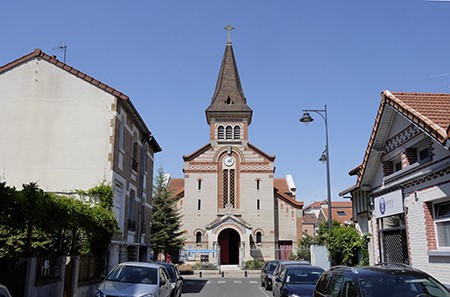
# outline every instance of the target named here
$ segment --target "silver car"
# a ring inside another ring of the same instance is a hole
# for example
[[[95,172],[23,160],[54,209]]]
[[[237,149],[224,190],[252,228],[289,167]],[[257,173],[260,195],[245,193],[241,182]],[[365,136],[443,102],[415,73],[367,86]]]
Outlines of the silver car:
[[[99,285],[96,292],[95,297],[121,296],[140,297],[170,297],[171,293],[171,286],[166,268],[161,265],[143,262],[124,262],[117,265],[106,277]]]

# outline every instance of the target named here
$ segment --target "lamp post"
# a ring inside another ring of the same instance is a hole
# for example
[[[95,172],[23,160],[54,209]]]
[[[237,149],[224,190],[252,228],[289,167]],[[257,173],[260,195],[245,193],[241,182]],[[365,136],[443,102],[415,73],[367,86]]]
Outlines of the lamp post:
[[[300,122],[307,124],[313,121],[313,119],[310,115],[311,111],[318,114],[323,118],[325,124],[326,136],[326,144],[325,149],[320,158],[319,161],[326,161],[327,187],[327,194],[328,216],[328,221],[329,229],[332,230],[332,220],[331,197],[330,173],[329,156],[328,134],[327,111],[327,106],[325,105],[323,110],[303,110],[304,113],[301,119],[300,117]]]

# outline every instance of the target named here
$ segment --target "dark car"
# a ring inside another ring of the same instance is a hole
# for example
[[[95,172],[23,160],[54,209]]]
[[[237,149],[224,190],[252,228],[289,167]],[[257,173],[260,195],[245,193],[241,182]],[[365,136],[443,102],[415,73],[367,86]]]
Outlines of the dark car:
[[[275,279],[273,285],[273,297],[288,297],[297,296],[308,297],[312,297],[315,286],[319,278],[324,271],[322,267],[307,265],[285,265],[280,271],[279,275]]]
[[[263,266],[260,274],[261,280],[261,286],[263,287],[267,287],[267,286],[271,287],[272,275],[276,267],[279,262],[279,260],[273,260],[265,262]]]
[[[172,290],[171,297],[180,297],[182,293],[183,282],[183,278],[180,274],[179,270],[178,269],[174,264],[165,262],[152,262],[161,265],[165,267],[169,275]]]
[[[11,296],[9,292],[7,287],[1,284],[0,285],[0,297],[11,297]]]
[[[272,289],[272,285],[277,277],[278,277],[280,272],[285,266],[290,265],[310,265],[310,263],[306,261],[299,261],[285,260],[281,260],[283,261],[279,261],[272,274],[272,276],[271,280],[268,281],[269,286],[266,286],[267,291]]]
[[[428,296],[441,297],[450,297],[450,292],[447,288],[434,278],[425,272],[406,266],[390,265],[382,264],[384,265],[361,267],[355,268],[343,266],[332,267],[327,271],[323,273],[316,285],[314,292],[314,297],[335,296],[346,297],[388,297],[392,296],[399,297],[424,297]]]

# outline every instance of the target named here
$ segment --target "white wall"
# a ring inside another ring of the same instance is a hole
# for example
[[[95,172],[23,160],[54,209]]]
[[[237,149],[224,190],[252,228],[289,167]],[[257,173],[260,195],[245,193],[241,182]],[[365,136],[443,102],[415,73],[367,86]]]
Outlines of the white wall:
[[[44,191],[69,191],[75,189],[87,189],[106,179],[111,180],[112,170],[108,161],[108,155],[111,151],[110,137],[112,133],[111,120],[116,113],[110,109],[115,100],[113,96],[77,77],[44,60],[34,59],[0,75],[0,105],[3,113],[0,119],[0,178],[6,181],[8,185],[20,188],[23,183],[36,182]]]

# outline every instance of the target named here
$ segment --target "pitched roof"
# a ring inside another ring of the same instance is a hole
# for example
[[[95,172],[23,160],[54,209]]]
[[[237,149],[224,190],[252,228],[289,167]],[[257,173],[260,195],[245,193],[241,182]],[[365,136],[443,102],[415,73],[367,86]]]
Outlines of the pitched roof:
[[[211,104],[206,110],[206,115],[208,123],[210,123],[210,118],[218,115],[219,114],[223,115],[238,114],[247,117],[249,125],[251,123],[252,113],[252,109],[247,104],[242,88],[231,42],[228,42],[226,46],[214,94],[212,98]]]
[[[386,112],[386,106],[390,106],[396,111],[404,116],[420,129],[445,147],[449,148],[450,144],[449,138],[450,120],[450,94],[414,93],[396,92],[392,93],[386,90],[381,93],[382,97],[374,125],[363,160],[362,164],[358,167],[349,172],[354,174],[360,168],[356,185],[357,188],[361,187],[362,180],[370,163],[376,163],[377,157],[370,158],[373,152],[381,153],[377,142],[384,143],[385,139],[377,139],[378,133],[382,131],[386,131],[390,126],[387,120],[383,120],[384,113]],[[346,193],[341,192],[342,195]]]
[[[146,133],[145,137],[151,136],[150,144],[151,144],[155,152],[159,152],[162,150],[158,143],[150,131],[132,103],[129,97],[123,93],[84,73],[58,60],[55,56],[51,56],[45,53],[41,49],[37,48],[34,51],[20,58],[0,67],[0,74],[9,71],[34,58],[40,58],[66,71],[71,74],[76,76],[83,80],[112,95],[119,99],[123,100],[124,106],[142,130]]]
[[[280,199],[288,203],[295,208],[300,209],[302,209],[304,204],[303,202],[296,200],[295,195],[292,195],[292,191],[290,191],[289,187],[286,181],[286,179],[282,178],[274,178],[274,194]]]
[[[303,224],[317,224],[318,218],[312,213],[304,213],[303,216],[302,220]]]
[[[170,178],[169,182],[168,187],[169,192],[173,195],[174,198],[178,199],[183,197],[184,195],[184,179],[182,178]]]

